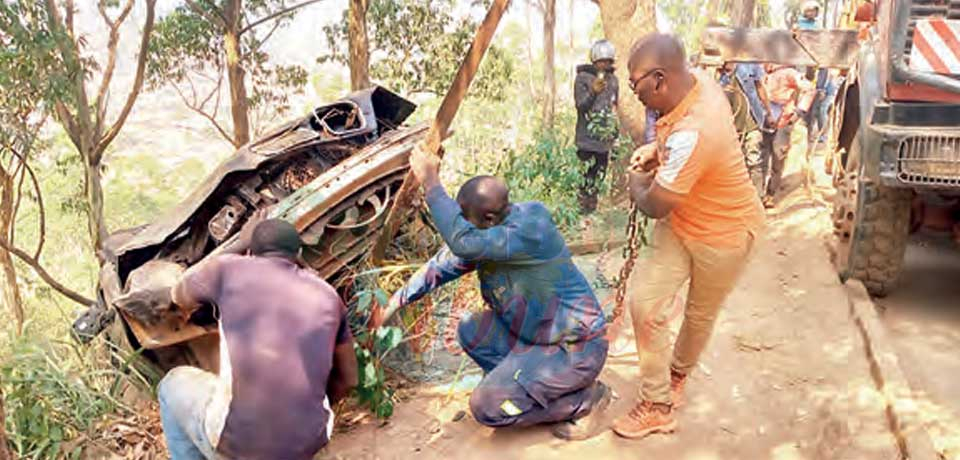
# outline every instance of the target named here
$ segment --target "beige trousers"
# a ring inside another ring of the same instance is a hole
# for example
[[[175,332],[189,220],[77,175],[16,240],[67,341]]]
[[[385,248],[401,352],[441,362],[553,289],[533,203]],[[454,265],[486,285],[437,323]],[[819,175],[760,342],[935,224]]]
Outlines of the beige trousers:
[[[672,230],[668,222],[657,222],[646,256],[632,275],[628,287],[627,300],[631,313],[640,361],[641,379],[640,399],[660,403],[670,403],[670,369],[686,375],[693,369],[710,338],[722,303],[735,285],[745,266],[754,245],[755,236],[747,231],[728,247],[714,247],[693,241],[681,241]],[[671,356],[670,349],[670,323],[680,315],[684,318]],[[689,278],[690,282],[686,305],[682,304],[677,292]]]

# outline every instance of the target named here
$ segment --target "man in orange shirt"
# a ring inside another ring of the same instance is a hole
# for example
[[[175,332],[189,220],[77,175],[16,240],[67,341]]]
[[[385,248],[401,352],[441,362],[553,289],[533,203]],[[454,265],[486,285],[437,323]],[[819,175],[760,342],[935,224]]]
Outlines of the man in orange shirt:
[[[816,96],[816,89],[813,83],[805,79],[797,69],[789,66],[773,64],[765,64],[766,73],[759,87],[760,98],[764,105],[767,118],[764,124],[761,145],[761,168],[766,186],[762,193],[764,207],[774,206],[774,196],[780,189],[786,158],[791,146],[792,129],[795,123],[806,116]],[[817,137],[808,137],[809,141]]]
[[[653,34],[641,39],[634,47],[629,62],[629,77],[631,89],[643,104],[661,114],[656,123],[656,142],[640,148],[634,156],[629,176],[629,192],[634,203],[644,214],[657,219],[649,254],[643,269],[628,281],[628,304],[631,311],[640,361],[641,385],[639,400],[630,413],[614,421],[613,430],[626,438],[639,438],[654,432],[672,432],[676,427],[673,410],[682,405],[684,384],[710,338],[721,304],[733,288],[764,225],[763,210],[744,163],[729,104],[719,84],[705,74],[687,68],[682,45],[671,35]],[[677,291],[689,279],[690,285],[679,335],[671,351],[669,325],[673,311],[672,301]]]

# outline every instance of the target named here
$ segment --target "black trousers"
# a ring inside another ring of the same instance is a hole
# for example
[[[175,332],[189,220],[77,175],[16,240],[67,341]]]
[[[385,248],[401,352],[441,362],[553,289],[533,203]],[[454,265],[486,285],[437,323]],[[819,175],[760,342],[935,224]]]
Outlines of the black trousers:
[[[584,181],[581,186],[579,199],[581,207],[584,212],[591,212],[596,210],[598,201],[599,185],[604,180],[609,162],[609,152],[594,152],[583,150],[578,150],[577,154],[579,159],[586,162],[592,162],[584,176]]]

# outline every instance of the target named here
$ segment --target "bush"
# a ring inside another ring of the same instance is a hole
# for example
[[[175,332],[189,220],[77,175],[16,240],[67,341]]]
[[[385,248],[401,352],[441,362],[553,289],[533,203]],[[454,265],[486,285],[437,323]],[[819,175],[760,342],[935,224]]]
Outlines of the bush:
[[[498,165],[497,174],[504,178],[511,190],[511,200],[516,202],[527,201],[541,201],[551,210],[555,222],[562,228],[575,227],[580,218],[578,195],[587,163],[579,161],[576,154],[577,150],[570,138],[558,137],[556,132],[544,132],[534,138],[532,143],[517,150],[507,149],[503,162]]]
[[[504,178],[511,190],[511,201],[541,201],[551,210],[554,219],[563,233],[568,234],[575,230],[581,217],[578,197],[584,174],[591,163],[579,161],[574,139],[575,113],[569,111],[558,113],[555,126],[562,127],[554,130],[543,130],[534,136],[531,142],[517,150],[507,148],[503,159],[497,166],[496,174]],[[627,136],[619,136],[610,155],[610,163],[604,180],[598,184],[600,196],[608,195],[624,174],[624,164],[620,160],[631,154],[632,146]]]
[[[12,450],[21,458],[40,459],[81,458],[82,446],[69,441],[90,435],[96,424],[109,414],[133,412],[120,401],[120,394],[133,384],[142,388],[146,380],[137,374],[125,373],[110,366],[110,359],[105,359],[102,347],[83,347],[70,341],[50,341],[33,336],[26,335],[17,339],[0,362],[0,381],[3,391],[7,431]],[[110,353],[115,358],[120,358],[116,353]]]

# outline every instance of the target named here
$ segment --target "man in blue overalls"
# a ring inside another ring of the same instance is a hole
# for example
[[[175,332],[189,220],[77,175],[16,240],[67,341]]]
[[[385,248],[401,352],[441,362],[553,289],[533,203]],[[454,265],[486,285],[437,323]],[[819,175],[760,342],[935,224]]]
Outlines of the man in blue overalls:
[[[394,294],[386,311],[376,311],[370,325],[377,327],[394,312],[442,285],[475,270],[478,274],[482,297],[489,309],[463,317],[458,327],[458,343],[486,374],[469,399],[471,411],[478,422],[490,427],[519,426],[552,423],[555,436],[565,439],[584,439],[599,432],[599,414],[608,406],[612,391],[597,379],[607,356],[606,322],[600,306],[588,282],[571,260],[571,254],[545,206],[538,202],[510,203],[507,185],[490,175],[472,178],[460,188],[456,202],[448,196],[438,178],[439,158],[417,148],[411,157],[411,170],[422,185],[436,228],[447,245]]]

